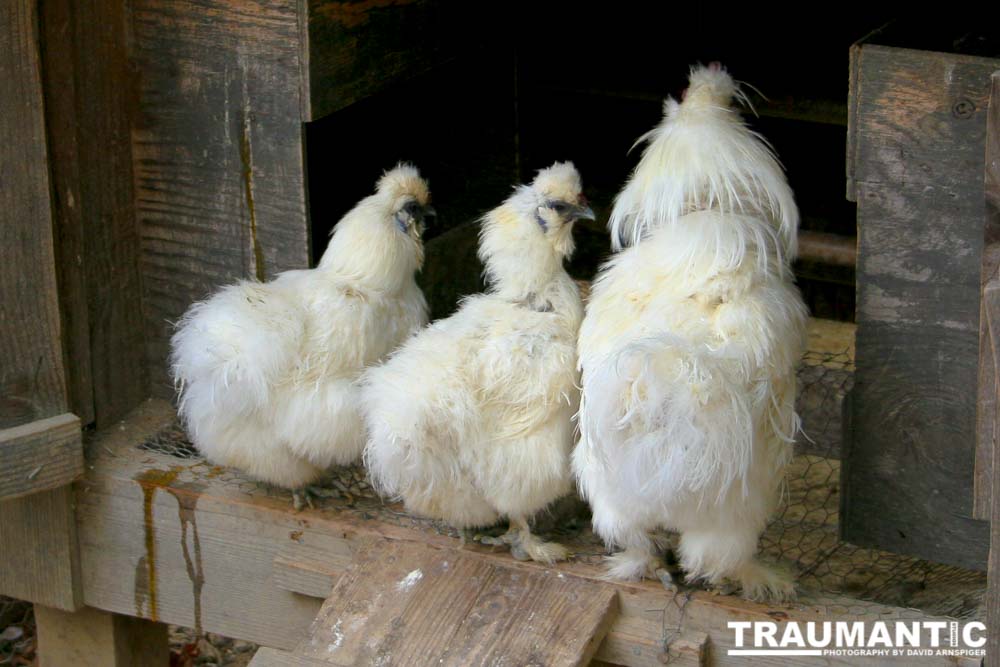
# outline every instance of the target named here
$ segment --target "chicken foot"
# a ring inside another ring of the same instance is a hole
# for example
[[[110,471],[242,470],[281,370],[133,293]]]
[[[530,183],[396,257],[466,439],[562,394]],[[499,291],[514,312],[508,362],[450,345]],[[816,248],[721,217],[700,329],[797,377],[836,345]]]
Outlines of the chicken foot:
[[[482,543],[492,545],[509,545],[512,556],[518,560],[533,560],[548,564],[567,559],[570,554],[566,548],[555,542],[546,542],[531,533],[527,520],[522,517],[511,517],[509,530],[499,537],[484,536],[479,539]]]

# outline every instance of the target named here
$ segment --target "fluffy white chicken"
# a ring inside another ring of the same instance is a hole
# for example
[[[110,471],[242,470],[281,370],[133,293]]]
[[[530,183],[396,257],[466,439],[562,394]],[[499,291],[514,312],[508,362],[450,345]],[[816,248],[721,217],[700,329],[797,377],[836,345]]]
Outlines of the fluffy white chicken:
[[[426,216],[431,215],[428,186],[414,167],[402,164],[380,177],[376,193],[362,200],[339,221],[321,261],[316,269],[286,271],[267,283],[244,281],[227,287],[187,310],[172,339],[172,371],[180,394],[179,413],[195,445],[211,461],[241,469],[254,478],[295,490],[296,508],[301,503],[299,492],[334,464],[347,464],[360,458],[366,438],[356,382],[365,368],[379,361],[427,322],[427,304],[413,276],[423,263],[422,233]]]
[[[516,554],[547,563],[567,557],[562,545],[543,542],[529,531],[528,519],[572,488],[569,459],[573,441],[572,416],[579,405],[574,347],[583,309],[577,287],[562,265],[573,249],[572,228],[576,219],[594,217],[581,193],[580,177],[571,163],[558,163],[539,172],[530,186],[520,186],[503,204],[483,217],[479,253],[486,267],[488,292],[466,298],[457,313],[424,329],[382,364],[366,372],[363,395],[370,438],[364,456],[375,487],[389,496],[401,497],[410,511],[447,521],[459,529],[490,525],[503,516],[510,518],[510,530],[504,539]]]
[[[666,100],[664,122],[638,140],[649,143],[637,167],[617,199],[609,222],[616,254],[602,269],[589,300],[578,346],[583,388],[579,420],[581,440],[573,455],[573,468],[581,490],[592,506],[594,529],[611,546],[625,549],[609,558],[609,576],[625,580],[664,574],[650,532],[662,528],[679,532],[679,558],[688,580],[723,585],[726,579],[741,586],[745,596],[756,599],[790,597],[795,592],[790,575],[756,560],[758,538],[778,500],[798,421],[794,410],[795,368],[805,345],[806,310],[792,279],[790,264],[796,251],[798,212],[782,169],[767,143],[747,128],[732,101],[745,99],[729,74],[717,65],[693,68],[683,102]]]

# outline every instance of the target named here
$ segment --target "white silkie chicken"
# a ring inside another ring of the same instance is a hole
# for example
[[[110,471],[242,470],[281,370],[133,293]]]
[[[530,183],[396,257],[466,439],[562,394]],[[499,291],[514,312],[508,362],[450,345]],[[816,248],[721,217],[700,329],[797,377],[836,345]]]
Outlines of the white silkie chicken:
[[[662,528],[679,532],[679,560],[688,580],[723,585],[726,579],[741,586],[745,597],[780,599],[794,595],[792,577],[755,559],[758,539],[778,500],[798,421],[794,410],[796,365],[804,351],[806,311],[789,268],[796,252],[798,212],[782,169],[769,146],[746,126],[732,102],[745,99],[729,74],[717,65],[693,68],[683,101],[666,100],[664,122],[640,139],[648,144],[638,165],[615,203],[609,225],[617,254],[602,268],[589,300],[578,346],[583,388],[579,422],[582,437],[572,459],[580,489],[593,508],[593,527],[609,546],[625,549],[609,558],[609,577],[628,580],[664,574],[650,532]]]
[[[582,195],[579,175],[570,163],[558,163],[539,172],[530,186],[522,186],[482,220],[479,254],[485,265],[488,292],[466,298],[455,315],[431,324],[382,364],[365,373],[364,401],[370,438],[364,458],[376,488],[390,496],[401,497],[410,511],[446,521],[460,529],[491,525],[504,515],[510,519],[510,530],[504,539],[516,554],[549,563],[567,556],[562,545],[543,542],[529,531],[528,519],[573,488],[568,461],[573,443],[572,417],[578,406],[578,375],[575,362],[576,338],[583,310],[577,286],[562,266],[573,249],[572,228],[576,219],[594,217]]]
[[[257,479],[294,490],[297,509],[301,504],[300,493],[332,464],[348,464],[360,458],[366,438],[356,382],[365,368],[379,361],[427,322],[427,304],[414,278],[423,261],[422,233],[426,216],[431,215],[428,186],[414,167],[402,164],[380,177],[376,193],[362,200],[338,222],[321,261],[316,269],[286,271],[267,283],[244,281],[227,287],[187,310],[172,339],[172,371],[180,394],[179,413],[195,446],[211,461],[240,469]]]

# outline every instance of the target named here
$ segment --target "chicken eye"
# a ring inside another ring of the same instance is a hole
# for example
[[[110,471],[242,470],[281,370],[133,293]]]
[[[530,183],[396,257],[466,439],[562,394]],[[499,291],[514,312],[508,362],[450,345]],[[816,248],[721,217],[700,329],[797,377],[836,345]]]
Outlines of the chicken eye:
[[[549,203],[548,207],[560,214],[564,213],[569,209],[568,205],[564,202],[557,201]]]

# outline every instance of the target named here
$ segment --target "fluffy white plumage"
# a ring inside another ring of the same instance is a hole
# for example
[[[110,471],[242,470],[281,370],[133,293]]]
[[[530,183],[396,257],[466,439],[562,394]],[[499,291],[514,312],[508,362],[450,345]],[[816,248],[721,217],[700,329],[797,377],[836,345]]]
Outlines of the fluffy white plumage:
[[[293,489],[311,483],[331,464],[347,464],[359,458],[366,440],[356,381],[364,369],[384,357],[427,321],[427,304],[413,277],[424,261],[421,235],[429,198],[427,185],[413,166],[401,165],[381,176],[375,193],[361,201],[339,221],[317,269],[285,271],[268,283],[245,281],[227,287],[187,310],[172,339],[172,371],[180,395],[179,412],[195,445],[210,461],[239,468],[257,479]]]
[[[533,559],[551,562],[566,555],[559,545],[542,543],[528,530],[527,519],[572,488],[568,461],[573,442],[572,416],[579,405],[574,347],[583,309],[577,287],[561,265],[573,249],[572,226],[577,217],[593,216],[581,195],[580,178],[572,164],[562,163],[541,171],[530,186],[521,186],[499,207],[487,214],[482,223],[479,254],[486,266],[488,292],[466,298],[455,315],[432,324],[410,340],[383,365],[371,368],[365,376],[364,402],[370,437],[364,457],[375,486],[388,495],[401,497],[410,511],[445,520],[460,528],[491,525],[504,515],[512,519],[507,541]]]
[[[731,102],[740,96],[732,78],[718,66],[693,68],[684,102],[666,101],[664,122],[641,139],[649,143],[639,164],[617,200],[609,223],[616,246],[629,245],[606,264],[594,284],[578,342],[583,391],[579,420],[581,440],[573,455],[573,468],[582,492],[592,505],[594,528],[609,545],[625,549],[611,558],[609,573],[614,578],[642,578],[660,568],[650,533],[660,527],[680,532],[680,562],[688,577],[718,584],[727,578],[740,584],[748,598],[787,597],[795,592],[790,577],[755,560],[757,541],[780,496],[784,469],[799,422],[794,411],[795,367],[804,349],[806,310],[792,281],[789,264],[795,253],[798,213],[782,170],[769,147],[747,128]]]

